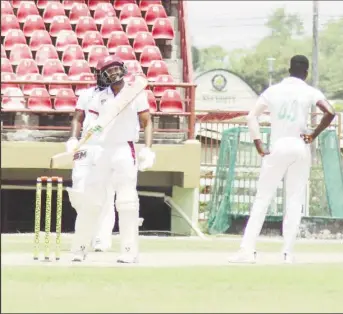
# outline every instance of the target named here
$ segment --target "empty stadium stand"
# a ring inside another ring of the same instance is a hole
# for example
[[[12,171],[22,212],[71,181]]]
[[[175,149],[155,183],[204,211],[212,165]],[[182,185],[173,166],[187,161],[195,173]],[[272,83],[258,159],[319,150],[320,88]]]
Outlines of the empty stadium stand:
[[[69,114],[63,126],[67,128],[73,108],[81,91],[95,83],[93,73],[99,57],[117,53],[126,62],[129,74],[125,79],[129,81],[134,73],[141,73],[147,77],[152,84],[147,91],[151,105],[151,110],[154,115],[162,115],[159,120],[163,130],[168,124],[173,131],[182,128],[178,117],[168,117],[168,113],[172,114],[179,113],[189,114],[191,106],[190,90],[179,85],[190,80],[185,76],[187,64],[182,53],[183,45],[179,17],[181,5],[177,2],[153,0],[127,1],[112,0],[56,1],[30,0],[32,1],[1,1],[1,12],[4,23],[1,23],[1,51],[2,93],[2,109],[6,114],[2,122],[3,129],[15,129],[14,120],[10,113],[21,111],[43,112],[46,108],[47,114],[54,114],[62,108]],[[8,87],[16,88],[15,94],[25,98],[24,106],[18,104],[24,103],[7,94]],[[57,129],[53,119],[48,119],[52,129]],[[45,114],[38,119],[46,127]],[[170,86],[153,86],[157,85],[166,84]],[[179,83],[178,87],[172,86]],[[35,127],[40,128],[40,123]],[[59,129],[63,129],[59,123]]]

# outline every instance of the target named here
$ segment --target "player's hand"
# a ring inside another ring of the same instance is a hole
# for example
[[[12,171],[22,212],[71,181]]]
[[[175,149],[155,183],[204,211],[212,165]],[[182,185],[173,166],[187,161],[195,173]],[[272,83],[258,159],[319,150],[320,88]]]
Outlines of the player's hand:
[[[260,156],[263,157],[270,154],[270,152],[266,149],[265,148],[261,140],[259,138],[258,140],[254,140],[254,143],[257,151]]]
[[[69,153],[73,152],[76,148],[78,144],[78,142],[77,138],[73,137],[72,137],[65,143],[66,147],[66,151]]]
[[[301,138],[303,139],[306,144],[309,144],[313,142],[314,138],[312,134],[301,134]]]
[[[155,154],[149,147],[145,147],[141,149],[138,155],[138,167],[139,171],[143,171],[142,172],[152,167],[155,161]]]

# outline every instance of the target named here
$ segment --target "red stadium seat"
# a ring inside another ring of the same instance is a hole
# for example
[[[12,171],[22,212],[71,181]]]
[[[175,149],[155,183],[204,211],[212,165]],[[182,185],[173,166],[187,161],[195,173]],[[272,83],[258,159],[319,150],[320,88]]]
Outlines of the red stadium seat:
[[[151,5],[146,12],[145,19],[147,25],[153,25],[157,18],[168,18],[168,17],[164,8],[162,5]]]
[[[90,48],[88,56],[88,62],[90,67],[96,67],[98,61],[102,58],[110,55],[108,51],[107,47],[98,45],[99,46],[94,46],[90,47]]]
[[[1,72],[4,73],[13,73],[13,69],[10,61],[8,60],[10,59],[5,58],[1,58]]]
[[[82,41],[82,48],[84,52],[89,52],[91,46],[98,45],[104,45],[103,39],[98,31],[87,31],[84,36],[83,40]]]
[[[70,66],[74,60],[84,60],[84,54],[82,48],[78,45],[69,45],[63,53],[62,58],[62,64],[65,66]]]
[[[112,32],[108,40],[107,45],[108,50],[110,53],[114,53],[116,52],[116,48],[121,45],[130,45],[129,39],[124,31],[115,31],[113,32]]]
[[[143,73],[143,70],[139,61],[135,60],[128,60],[124,62],[126,67],[127,67],[128,74],[130,75],[138,73]]]
[[[53,74],[58,73],[65,73],[64,67],[59,59],[48,59],[43,66],[42,70],[42,74],[44,78],[44,80],[50,80]]]
[[[23,26],[23,32],[26,37],[31,37],[34,31],[39,30],[46,30],[44,22],[42,17],[38,15],[28,15],[26,19]]]
[[[102,24],[104,20],[105,17],[116,17],[116,14],[114,8],[109,2],[104,2],[106,3],[98,3],[97,7],[95,8],[94,15],[94,19],[97,25],[98,24]]]
[[[11,50],[9,59],[12,65],[18,65],[21,59],[33,59],[31,51],[28,45],[26,44],[15,44]]]
[[[41,74],[37,74],[37,73],[35,74],[28,74],[22,77],[23,80],[27,81],[31,81],[31,83],[29,84],[22,84],[22,90],[24,95],[30,95],[33,89],[37,88],[41,88],[45,86],[44,85],[35,83],[35,81],[43,81],[43,78]]]
[[[130,4],[126,4],[122,9],[119,16],[119,21],[120,19],[121,24],[127,24],[130,18],[134,17],[138,17],[138,18],[142,17],[141,11],[140,10],[137,4],[129,3]]]
[[[33,111],[38,110],[36,111],[51,110],[52,108],[52,103],[48,91],[43,87],[40,88],[36,88],[32,90],[30,95],[28,99],[27,107]]]
[[[1,15],[2,17],[7,14],[10,15],[14,15],[14,12],[10,2],[8,1],[1,1]]]
[[[13,8],[18,9],[22,1],[23,0],[10,0],[12,1],[7,1],[11,3]],[[2,4],[2,3],[5,1],[1,1],[1,6]]]
[[[36,5],[38,9],[45,9],[48,4],[51,0],[36,0]]]
[[[56,39],[56,50],[59,51],[64,51],[69,45],[78,44],[78,40],[76,34],[71,30],[68,31],[62,30],[58,35]]]
[[[5,94],[7,89],[10,88],[19,88],[19,85],[17,84],[3,83],[6,81],[12,81],[16,80],[16,74],[14,73],[10,73],[2,72],[1,75],[1,94]]]
[[[145,92],[147,95],[147,97],[150,109],[150,112],[155,112],[159,111],[157,109],[157,104],[156,99],[154,93],[150,90],[145,90]]]
[[[20,88],[14,87],[11,87],[7,88],[2,99],[1,105],[2,109],[25,109],[26,105],[24,96]]]
[[[155,39],[161,39],[170,40],[174,38],[174,32],[173,27],[169,18],[157,18],[154,23],[152,29],[152,35],[154,38]]]
[[[140,53],[142,52],[144,47],[149,45],[150,46],[154,46],[156,45],[155,41],[150,32],[138,32],[135,38],[134,37],[133,48],[136,53]]]
[[[37,51],[41,45],[48,45],[52,44],[52,41],[48,31],[41,30],[37,30],[32,33],[30,40],[30,44],[29,44],[31,51]]]
[[[122,59],[123,61],[130,60],[136,60],[136,57],[132,47],[129,45],[121,45],[116,48],[116,50],[115,55]]]
[[[120,23],[119,19],[116,17],[105,17],[101,26],[100,31],[101,36],[105,39],[109,38],[111,33],[114,31],[123,31],[122,25]]]
[[[68,72],[68,76],[70,80],[79,80],[81,75],[81,74],[88,73],[92,73],[89,65],[87,61],[85,60],[75,60],[70,67]]]
[[[156,60],[158,61],[152,61],[147,71],[147,76],[148,80],[153,81],[157,80],[157,76],[165,74],[169,74],[168,68],[166,63],[165,62],[161,60]]]
[[[49,30],[50,36],[55,37],[57,37],[60,32],[64,30],[69,31],[73,30],[70,22],[67,16],[56,16],[52,19]]]
[[[49,1],[49,2],[44,10],[43,15],[43,19],[45,23],[50,23],[52,22],[54,17],[59,16],[65,16],[65,12],[63,4],[57,1]]]
[[[97,27],[95,22],[93,18],[91,17],[80,17],[76,25],[75,32],[78,38],[83,38],[86,32],[89,31],[97,31]]]
[[[158,47],[156,46],[145,46],[142,51],[140,57],[140,62],[143,68],[144,67],[149,67],[152,61],[157,60],[162,60],[162,55]]]
[[[175,113],[184,111],[183,104],[180,94],[178,91],[174,90],[166,89],[168,90],[165,90],[161,98],[160,103],[160,111],[163,112],[171,112]]]
[[[11,50],[15,44],[26,44],[26,39],[22,30],[18,29],[10,29],[4,39],[4,46],[6,50]]]
[[[1,58],[7,58],[6,51],[3,45],[1,43]]]
[[[74,93],[73,89],[69,88],[62,88],[58,90],[54,103],[54,108],[57,110],[74,110],[77,100],[77,98]]]
[[[39,73],[39,70],[35,60],[29,59],[22,59],[19,63],[16,69],[16,73],[18,78],[27,74],[32,74]]]
[[[78,3],[84,4],[85,2],[85,0],[76,0],[78,1],[72,0],[64,0],[62,1],[64,8],[64,10],[70,11],[75,3],[77,2]]]
[[[128,36],[128,38],[132,38],[132,39],[136,37],[138,32],[149,32],[148,27],[144,19],[143,18],[139,18],[135,17],[137,18],[130,18],[128,22],[126,32]]]
[[[81,16],[82,17],[90,17],[91,15],[88,7],[87,4],[83,3],[75,3],[72,7],[69,14],[69,19],[71,24],[77,24],[77,23]]]
[[[81,81],[93,81],[93,83],[96,79],[95,80],[95,75],[91,73],[81,73],[79,79]],[[90,87],[96,85],[94,84],[90,84],[88,85],[77,85],[75,91],[75,93],[78,97],[82,92],[82,91],[89,88]]]
[[[163,3],[159,0],[141,0],[139,4],[139,7],[141,11],[147,11],[150,6],[153,5],[160,5]]]
[[[19,23],[24,23],[28,15],[39,15],[39,12],[36,6],[35,2],[31,1],[21,1],[21,2],[17,11],[17,16]]]
[[[101,4],[107,4],[107,3],[111,4],[110,1],[111,0],[88,0],[87,2],[88,6],[91,11],[95,11],[98,5]],[[113,8],[112,4],[111,7]]]
[[[50,95],[55,96],[60,88],[67,88],[69,89],[73,87],[72,86],[67,84],[66,85],[56,84],[50,84],[48,88],[49,92]],[[64,73],[56,73],[51,76],[51,81],[61,82],[62,81],[69,81],[68,75]]]
[[[35,60],[38,66],[40,66],[44,65],[47,61],[47,60],[54,59],[59,59],[58,53],[57,52],[55,46],[51,44],[52,45],[41,45],[37,51],[36,54]]]
[[[18,20],[16,16],[14,15],[10,15],[6,14],[1,16],[1,36],[6,36],[10,30],[20,30],[20,25]]]
[[[114,0],[114,4],[113,5],[115,9],[115,10],[120,11],[124,8],[125,5],[129,3],[136,4],[136,1],[134,0]]]
[[[174,83],[174,80],[172,76],[170,75],[160,75],[158,76],[157,77],[155,83]],[[166,89],[174,89],[175,91],[175,87],[169,87],[171,86],[165,87],[160,86],[156,86],[153,88],[153,92],[156,97],[161,97]]]

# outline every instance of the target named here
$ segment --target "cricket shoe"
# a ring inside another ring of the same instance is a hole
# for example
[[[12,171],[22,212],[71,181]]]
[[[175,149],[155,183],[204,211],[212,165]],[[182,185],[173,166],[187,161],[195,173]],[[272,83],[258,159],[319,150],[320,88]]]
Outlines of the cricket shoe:
[[[130,254],[123,254],[119,256],[117,260],[117,263],[126,263],[130,264],[134,263],[138,263],[138,256],[137,256]]]
[[[87,255],[86,251],[85,246],[81,246],[80,249],[74,252],[73,251],[73,255],[72,262],[81,262],[85,260]]]
[[[283,253],[283,260],[285,264],[292,264],[294,263],[294,259],[292,255],[289,253]]]
[[[101,240],[97,238],[95,241],[94,247],[94,251],[97,252],[103,252],[105,251],[102,246]]]
[[[240,251],[231,257],[229,257],[229,263],[238,263],[251,264],[255,264],[256,262],[256,251],[250,252],[244,250],[240,250]]]

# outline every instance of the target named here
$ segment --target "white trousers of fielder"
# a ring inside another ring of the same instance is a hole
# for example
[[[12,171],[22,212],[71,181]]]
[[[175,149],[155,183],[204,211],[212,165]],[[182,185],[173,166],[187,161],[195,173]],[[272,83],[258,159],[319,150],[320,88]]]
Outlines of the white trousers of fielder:
[[[68,189],[69,195],[72,205],[77,212],[77,215],[75,223],[75,233],[79,233],[80,223],[82,226],[83,216],[88,207],[87,198],[82,197],[85,191],[85,185],[91,172],[92,168],[101,154],[102,148],[96,145],[84,145],[80,151],[80,158],[74,161],[74,165],[72,173],[72,189]],[[86,228],[94,230],[93,231],[91,240],[93,248],[98,244],[97,248],[104,250],[110,249],[112,244],[112,233],[115,221],[114,198],[114,193],[109,185],[103,189],[106,190],[106,196],[103,200],[99,217],[95,220],[89,222],[89,226]],[[71,248],[74,250],[79,247],[78,242]]]
[[[291,254],[293,249],[300,223],[306,188],[309,177],[311,162],[310,146],[304,143],[301,138],[294,138],[288,137],[279,139],[274,144],[270,154],[264,157],[257,186],[257,192],[254,203],[252,207],[241,245],[241,249],[246,252],[251,253],[255,251],[256,242],[262,228],[269,205],[276,192],[277,186],[282,179],[286,174],[286,209],[283,221],[283,232],[284,240],[283,253]]]

